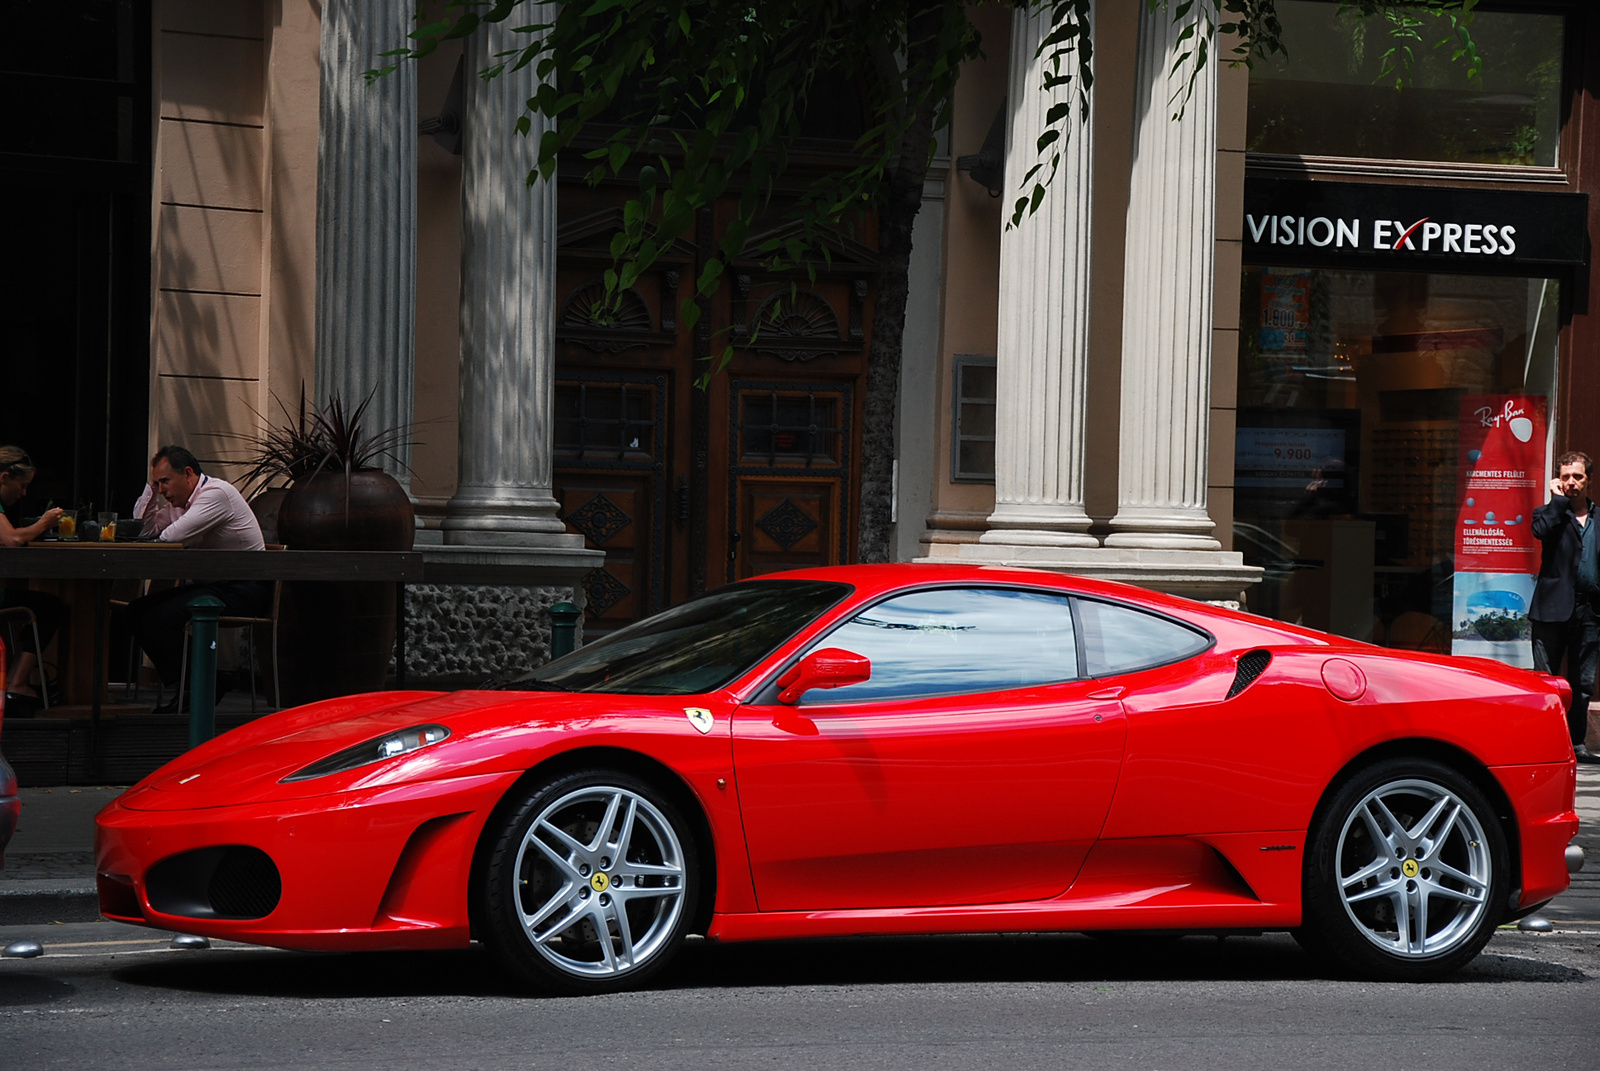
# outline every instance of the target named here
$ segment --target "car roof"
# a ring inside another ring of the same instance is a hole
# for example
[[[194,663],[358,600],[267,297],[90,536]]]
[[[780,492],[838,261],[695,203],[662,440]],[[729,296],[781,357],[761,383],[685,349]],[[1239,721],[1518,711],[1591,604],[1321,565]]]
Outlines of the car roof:
[[[774,580],[785,579],[831,581],[851,584],[861,595],[874,595],[913,586],[957,584],[1025,585],[1142,603],[1151,606],[1215,609],[1193,601],[1127,584],[1054,571],[1003,566],[984,566],[931,563],[891,563],[887,564],[830,566],[763,574],[749,580]]]

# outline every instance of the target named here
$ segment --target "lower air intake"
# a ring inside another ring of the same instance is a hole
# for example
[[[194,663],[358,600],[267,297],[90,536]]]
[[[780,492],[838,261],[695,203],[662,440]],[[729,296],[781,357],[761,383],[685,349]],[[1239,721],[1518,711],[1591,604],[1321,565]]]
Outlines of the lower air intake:
[[[146,877],[146,891],[151,907],[164,914],[194,918],[257,919],[269,915],[277,906],[282,893],[281,879],[277,867],[266,853],[254,847],[234,845],[207,848],[181,853],[163,860],[151,868]]]

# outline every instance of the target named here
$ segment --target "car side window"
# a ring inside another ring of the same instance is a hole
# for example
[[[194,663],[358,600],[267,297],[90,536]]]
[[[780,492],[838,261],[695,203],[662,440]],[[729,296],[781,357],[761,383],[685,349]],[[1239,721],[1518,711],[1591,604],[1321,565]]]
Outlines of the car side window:
[[[808,692],[803,701],[808,704],[903,698],[995,691],[1078,678],[1076,633],[1068,596],[1044,592],[998,588],[941,588],[902,595],[871,606],[819,641],[817,647],[839,647],[867,657],[871,663],[871,679],[853,686]]]
[[[1098,678],[1174,662],[1196,655],[1210,647],[1213,640],[1208,635],[1164,617],[1122,605],[1080,598],[1077,603],[1088,677]]]

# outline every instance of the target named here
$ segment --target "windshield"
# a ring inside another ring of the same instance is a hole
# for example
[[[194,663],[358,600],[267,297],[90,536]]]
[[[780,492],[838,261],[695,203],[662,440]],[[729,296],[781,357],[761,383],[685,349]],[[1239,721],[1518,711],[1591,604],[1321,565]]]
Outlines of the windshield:
[[[486,688],[513,690],[551,690],[622,694],[695,694],[710,691],[732,682],[853,590],[846,584],[813,581],[759,580],[729,586],[628,627],[528,673],[487,683]]]

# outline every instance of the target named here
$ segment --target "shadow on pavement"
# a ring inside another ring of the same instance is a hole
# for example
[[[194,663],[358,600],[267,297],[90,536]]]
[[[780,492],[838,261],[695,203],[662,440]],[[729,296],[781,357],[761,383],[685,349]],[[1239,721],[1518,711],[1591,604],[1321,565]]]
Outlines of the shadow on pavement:
[[[54,978],[33,973],[8,973],[0,973],[0,1009],[4,1009],[47,1004],[67,999],[77,994],[77,987],[70,983]]]
[[[874,938],[719,945],[693,939],[650,988],[660,990],[942,983],[1063,983],[1093,981],[1247,981],[1322,980],[1331,978],[1285,934],[1219,939],[1198,935],[1177,939],[1095,939],[1073,934],[920,938]],[[231,948],[159,957],[115,970],[114,978],[129,985],[199,992],[282,997],[525,996],[530,994],[501,971],[487,953],[479,949],[446,952],[319,954]],[[1587,980],[1583,971],[1533,958],[1486,953],[1442,984],[1569,983]]]

